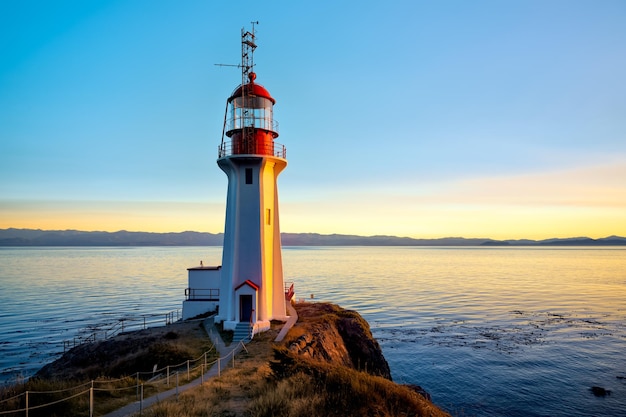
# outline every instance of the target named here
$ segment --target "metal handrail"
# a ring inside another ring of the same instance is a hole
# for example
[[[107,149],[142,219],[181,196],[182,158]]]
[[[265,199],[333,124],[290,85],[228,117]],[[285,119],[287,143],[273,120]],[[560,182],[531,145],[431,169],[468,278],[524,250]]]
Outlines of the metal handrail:
[[[290,301],[293,297],[295,293],[294,287],[294,283],[292,282],[289,282],[285,283],[284,291],[285,293],[285,299],[288,301]]]
[[[192,300],[213,301],[219,301],[219,296],[220,290],[215,288],[186,288],[185,291],[186,300],[188,301]]]
[[[255,311],[256,310],[252,309],[250,314],[249,327],[248,332],[248,336],[252,341],[254,334],[254,319]]]
[[[235,147],[233,147],[232,142],[223,142],[218,148],[218,157],[220,158],[233,155],[268,155],[284,159],[286,159],[286,147],[283,145],[276,142],[261,144],[255,142],[243,144],[239,144]]]

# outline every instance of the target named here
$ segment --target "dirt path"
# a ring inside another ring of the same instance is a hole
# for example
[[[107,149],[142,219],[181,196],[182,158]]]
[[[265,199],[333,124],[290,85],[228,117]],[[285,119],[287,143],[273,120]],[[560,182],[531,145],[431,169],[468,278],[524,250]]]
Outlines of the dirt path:
[[[224,366],[228,366],[229,361],[232,361],[233,356],[240,352],[245,347],[241,342],[227,347],[220,335],[219,331],[214,327],[212,318],[204,320],[203,325],[219,353],[219,358],[208,370],[204,375],[184,385],[176,387],[167,391],[159,393],[151,397],[142,399],[144,401],[137,401],[127,405],[113,412],[107,414],[101,417],[124,417],[131,416],[144,410],[154,404],[198,386],[202,384],[207,379],[219,375]]]

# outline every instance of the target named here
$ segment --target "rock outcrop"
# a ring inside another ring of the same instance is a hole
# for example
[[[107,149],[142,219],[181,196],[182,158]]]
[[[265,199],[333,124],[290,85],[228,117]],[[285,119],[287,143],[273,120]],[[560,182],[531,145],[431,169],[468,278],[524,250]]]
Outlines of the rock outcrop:
[[[272,343],[278,332],[278,326],[257,336],[238,357],[236,368],[222,370],[228,377],[212,379],[204,384],[214,383],[213,388],[200,390],[181,397],[181,401],[154,406],[153,415],[206,415],[207,405],[211,404],[211,415],[243,416],[252,415],[300,415],[334,417],[357,417],[368,415],[383,417],[451,417],[446,412],[438,408],[420,387],[397,384],[392,381],[388,364],[377,341],[373,338],[367,322],[356,312],[325,303],[303,303],[296,305],[300,319],[281,343]],[[187,322],[120,335],[110,340],[74,348],[53,364],[44,368],[29,383],[41,382],[47,384],[58,379],[61,388],[68,380],[121,375],[133,375],[137,372],[153,369],[154,364],[164,365],[182,362],[210,349],[207,336],[200,324]],[[55,415],[71,415],[72,410],[82,410],[77,402],[63,402],[63,409]],[[29,390],[42,391],[36,384]]]
[[[372,335],[368,324],[357,312],[344,309],[336,305],[327,303],[300,303],[295,305],[299,318],[297,323],[292,327],[283,343],[274,347],[274,360],[270,361],[270,367],[275,380],[285,382],[301,391],[310,391],[317,402],[315,415],[336,416],[351,416],[374,415],[387,417],[399,415],[421,417],[450,417],[447,413],[432,403],[430,395],[417,385],[403,385],[392,382],[389,366],[378,343]]]
[[[368,323],[357,312],[344,309],[336,305],[327,303],[301,303],[296,305],[296,309],[301,320],[295,326],[290,333],[292,338],[287,342],[289,351],[305,358],[348,367],[391,380],[390,368],[377,341],[373,338]]]

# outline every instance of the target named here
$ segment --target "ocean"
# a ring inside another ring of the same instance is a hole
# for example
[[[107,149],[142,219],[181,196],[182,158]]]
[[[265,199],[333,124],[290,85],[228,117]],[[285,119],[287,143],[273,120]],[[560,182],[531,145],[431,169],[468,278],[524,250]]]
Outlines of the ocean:
[[[374,337],[379,341],[396,382],[420,385],[431,394],[433,402],[455,416],[626,416],[626,247],[284,247],[283,254],[285,281],[295,282],[296,299],[332,302],[359,312],[370,324]],[[0,383],[30,376],[62,353],[65,343],[121,323],[163,323],[175,315],[166,315],[181,308],[187,281],[186,267],[221,264],[221,247],[44,247],[38,248],[0,248]],[[598,396],[590,388],[603,387],[608,394]]]

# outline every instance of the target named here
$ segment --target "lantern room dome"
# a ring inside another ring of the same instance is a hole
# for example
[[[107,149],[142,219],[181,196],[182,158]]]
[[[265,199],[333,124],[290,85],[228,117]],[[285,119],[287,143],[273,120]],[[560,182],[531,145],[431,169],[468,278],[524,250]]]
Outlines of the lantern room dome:
[[[276,103],[275,99],[269,93],[266,88],[261,85],[254,82],[256,78],[256,74],[252,71],[249,75],[250,82],[244,85],[238,86],[233,92],[228,100],[229,102],[238,97],[245,96],[253,96],[266,98],[270,100],[274,104]]]

